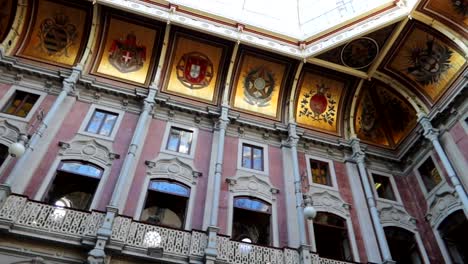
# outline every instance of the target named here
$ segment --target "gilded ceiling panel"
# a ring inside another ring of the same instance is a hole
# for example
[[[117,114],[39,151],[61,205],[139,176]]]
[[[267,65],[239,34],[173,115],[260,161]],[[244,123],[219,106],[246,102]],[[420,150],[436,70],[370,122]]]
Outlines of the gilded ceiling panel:
[[[10,26],[14,17],[15,13],[16,1],[12,0],[0,0],[0,42],[2,42],[7,35],[10,29]]]
[[[173,35],[173,43],[170,55],[168,70],[166,79],[163,91],[174,94],[202,100],[211,103],[215,103],[220,85],[228,46],[211,41],[193,35],[177,32]]]
[[[362,87],[362,91],[359,96],[357,109],[355,115],[355,119],[354,123],[356,133],[361,140],[374,144],[394,148],[406,137],[417,124],[415,111],[409,103],[402,96],[392,89],[380,82],[368,82]]]
[[[237,109],[250,112],[262,116],[272,118],[279,120],[280,116],[281,108],[280,100],[285,87],[286,80],[290,69],[290,64],[279,60],[276,60],[269,56],[260,55],[260,53],[243,50],[241,52],[237,70],[236,70],[234,86],[231,95],[231,104]]]
[[[450,27],[461,34],[466,38],[468,37],[468,1],[464,0],[427,0],[422,2],[418,8],[418,10],[426,14],[431,17],[434,17]]]
[[[307,128],[338,135],[340,134],[340,125],[341,121],[339,115],[346,87],[345,81],[334,76],[329,76],[318,72],[304,71],[298,86],[298,93],[296,99],[296,108],[295,119],[298,124]]]
[[[73,2],[51,1],[43,0],[35,2],[35,7],[32,25],[19,53],[20,56],[40,61],[68,67],[74,65],[78,60],[86,41],[89,28],[90,8]]]
[[[104,33],[102,37],[99,52],[93,70],[94,74],[131,83],[138,85],[148,85],[151,78],[152,69],[155,64],[156,50],[158,39],[161,33],[161,28],[142,21],[135,21],[116,14],[109,14],[106,18],[104,29]]]
[[[461,52],[454,48],[449,40],[433,31],[429,28],[419,23],[413,23],[407,29],[403,37],[393,51],[388,62],[384,67],[396,78],[408,83],[428,99],[431,104],[435,103],[465,67],[466,61]]]

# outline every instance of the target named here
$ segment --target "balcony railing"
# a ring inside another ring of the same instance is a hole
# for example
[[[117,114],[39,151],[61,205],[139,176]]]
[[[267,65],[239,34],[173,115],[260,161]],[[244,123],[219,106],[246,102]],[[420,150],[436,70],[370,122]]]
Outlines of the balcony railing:
[[[34,237],[39,237],[72,244],[79,244],[94,238],[104,219],[104,212],[88,212],[54,206],[35,201],[28,200],[25,196],[10,195],[0,209],[0,228],[18,234]],[[117,216],[114,222],[112,233],[108,247],[138,256],[147,257],[148,248],[159,248],[164,253],[159,257],[169,262],[176,259],[179,264],[181,260],[187,261],[192,260],[203,260],[208,242],[208,237],[206,233],[194,230],[190,232],[143,223],[124,216]],[[269,264],[299,264],[300,255],[296,249],[267,247],[234,241],[225,236],[217,235],[218,258],[221,262],[236,264],[250,264],[254,263]],[[311,264],[344,264],[349,262],[320,258],[317,254],[312,254]]]

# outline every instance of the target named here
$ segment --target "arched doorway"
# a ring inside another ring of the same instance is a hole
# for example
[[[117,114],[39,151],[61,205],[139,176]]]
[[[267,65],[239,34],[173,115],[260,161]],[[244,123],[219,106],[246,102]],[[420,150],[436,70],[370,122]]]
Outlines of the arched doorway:
[[[389,246],[392,257],[392,259],[398,263],[412,264],[416,264],[423,263],[422,259],[416,239],[414,233],[399,227],[389,226],[384,228],[385,235]]]
[[[336,215],[329,213],[319,212],[314,220],[313,225],[315,237],[315,241],[317,252],[321,257],[330,258],[340,260],[352,261],[353,257],[351,252],[350,241],[348,235],[346,220]]]
[[[439,234],[443,241],[453,263],[459,264],[468,263],[468,221],[465,215],[462,210],[459,210],[454,212],[444,219],[444,221],[439,225],[438,230]]]

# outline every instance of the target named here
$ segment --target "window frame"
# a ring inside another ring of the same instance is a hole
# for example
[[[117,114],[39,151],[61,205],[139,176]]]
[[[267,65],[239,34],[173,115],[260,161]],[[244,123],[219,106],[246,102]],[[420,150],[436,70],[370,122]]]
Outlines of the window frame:
[[[194,131],[185,129],[175,126],[171,126],[170,130],[169,128],[169,133],[165,146],[166,146],[166,150],[173,152],[177,152],[178,153],[187,155],[190,154],[192,148],[193,138],[193,132]],[[180,151],[181,144],[182,140],[182,136],[179,134],[178,140],[177,143],[177,149],[176,151],[169,149],[169,144],[173,130],[181,132],[190,133],[191,133],[191,139],[188,148],[188,152],[186,153]]]
[[[436,193],[438,189],[442,186],[443,186],[446,181],[445,175],[441,169],[433,151],[430,151],[430,152],[423,156],[419,162],[415,166],[413,171],[416,177],[418,183],[426,199]],[[441,178],[441,180],[433,189],[428,192],[422,178],[421,174],[419,173],[419,169],[425,161],[430,158],[431,159]]]
[[[335,169],[333,160],[311,155],[306,154],[305,156],[306,162],[307,176],[309,185],[314,187],[321,188],[330,189],[336,191],[338,191],[338,186],[337,182]],[[310,161],[314,160],[328,164],[331,185],[326,185],[318,183],[313,183],[312,171]]]
[[[119,129],[121,123],[123,119],[124,111],[116,109],[98,105],[94,104],[92,104],[88,110],[87,114],[83,120],[79,130],[78,133],[84,135],[92,137],[97,138],[113,141]],[[117,115],[117,118],[114,124],[111,134],[108,136],[97,134],[90,132],[86,131],[89,126],[91,120],[96,110],[115,114]]]
[[[40,105],[41,105],[47,94],[47,93],[41,91],[30,89],[24,87],[12,85],[10,88],[3,96],[4,97],[0,99],[0,117],[3,117],[7,119],[12,119],[25,122],[29,122],[33,117],[36,113]],[[15,95],[16,91],[19,91],[37,95],[39,96],[38,98],[29,112],[25,117],[22,117],[2,112],[3,109],[8,103],[12,98]]]
[[[268,176],[269,174],[269,158],[268,154],[269,150],[268,145],[244,139],[239,139],[238,145],[237,164],[237,168],[238,170],[245,171],[256,174]],[[244,144],[252,146],[257,148],[261,148],[262,150],[262,160],[263,170],[259,170],[248,168],[242,166],[243,152],[243,148]]]
[[[197,145],[198,137],[198,128],[193,127],[182,124],[169,121],[166,124],[165,130],[163,138],[161,142],[160,152],[170,154],[172,155],[190,159],[194,159],[195,154]],[[171,130],[172,126],[173,127],[183,130],[192,132],[192,140],[191,145],[189,151],[189,153],[183,153],[167,149],[167,143],[168,143]]]
[[[373,193],[377,201],[379,201],[387,203],[391,203],[395,204],[402,205],[402,200],[393,175],[388,173],[376,170],[368,169],[367,171],[369,178],[369,180],[372,186]],[[395,198],[395,200],[386,199],[386,198],[379,197],[377,190],[375,188],[375,184],[373,176],[374,174],[385,177],[389,177],[389,182],[393,191]]]

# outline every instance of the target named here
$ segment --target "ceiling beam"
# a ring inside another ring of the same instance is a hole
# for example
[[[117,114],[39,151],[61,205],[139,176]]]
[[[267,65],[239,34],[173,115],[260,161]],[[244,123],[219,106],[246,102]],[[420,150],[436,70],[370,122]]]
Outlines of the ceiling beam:
[[[400,22],[399,23],[392,33],[390,37],[386,42],[382,48],[376,59],[372,64],[367,73],[368,77],[372,78],[378,68],[390,49],[393,45],[409,20],[409,18],[405,18]]]
[[[306,61],[312,64],[320,66],[340,72],[354,76],[364,79],[369,79],[367,73],[358,70],[345,66],[333,63],[323,60],[316,58],[310,58]]]

